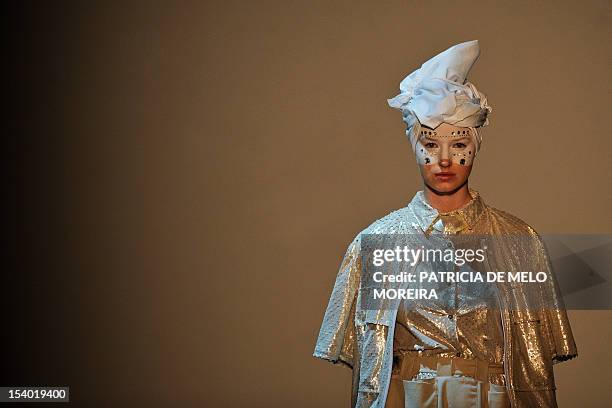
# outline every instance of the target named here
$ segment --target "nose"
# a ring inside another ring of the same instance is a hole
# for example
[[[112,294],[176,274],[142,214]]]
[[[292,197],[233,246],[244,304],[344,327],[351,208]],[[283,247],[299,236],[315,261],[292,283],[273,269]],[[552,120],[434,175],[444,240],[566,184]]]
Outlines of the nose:
[[[450,151],[449,146],[445,143],[443,143],[440,150],[439,155],[439,163],[441,167],[449,167],[451,164]]]
[[[451,163],[450,159],[446,158],[444,158],[439,161],[440,168],[441,167],[450,167]]]

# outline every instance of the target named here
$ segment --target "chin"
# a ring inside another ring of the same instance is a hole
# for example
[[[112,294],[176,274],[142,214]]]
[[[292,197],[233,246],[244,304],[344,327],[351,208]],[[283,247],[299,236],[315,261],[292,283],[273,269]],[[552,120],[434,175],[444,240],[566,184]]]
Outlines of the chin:
[[[441,182],[434,179],[427,183],[430,187],[441,193],[446,193],[454,191],[464,184],[464,180],[458,181],[453,181],[452,183],[446,182]]]
[[[429,186],[433,187],[436,190],[442,192],[449,192],[454,190],[458,188],[461,184],[462,183],[448,183],[432,182],[434,183],[429,183]]]
[[[435,190],[443,193],[450,192],[456,189],[459,186],[450,186],[446,185],[444,186],[434,186],[434,188]]]

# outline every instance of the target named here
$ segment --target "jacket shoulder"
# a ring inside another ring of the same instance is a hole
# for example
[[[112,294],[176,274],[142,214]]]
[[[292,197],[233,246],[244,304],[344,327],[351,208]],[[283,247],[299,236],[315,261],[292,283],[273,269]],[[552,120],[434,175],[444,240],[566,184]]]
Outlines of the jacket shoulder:
[[[394,234],[409,233],[409,230],[412,226],[413,217],[412,217],[408,207],[403,207],[392,211],[386,215],[376,220],[359,232],[358,235],[365,234]]]
[[[411,211],[409,211],[409,207],[404,207],[394,210],[381,218],[377,219],[361,230],[355,235],[349,247],[349,249],[357,247],[358,249],[361,242],[361,236],[364,234],[407,234],[414,233],[414,228],[412,225],[415,221]]]
[[[488,206],[489,213],[492,219],[498,224],[503,227],[504,230],[508,232],[528,234],[538,236],[536,230],[529,224],[524,221],[518,217],[506,211],[501,210],[494,207]]]

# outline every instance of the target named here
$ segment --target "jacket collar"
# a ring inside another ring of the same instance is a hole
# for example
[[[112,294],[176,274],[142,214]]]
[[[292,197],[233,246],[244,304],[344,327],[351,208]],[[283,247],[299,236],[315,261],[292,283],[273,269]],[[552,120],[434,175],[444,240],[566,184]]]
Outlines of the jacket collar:
[[[424,192],[420,191],[416,193],[409,206],[413,211],[418,224],[421,229],[427,236],[435,231],[438,233],[451,234],[471,231],[482,214],[486,207],[484,202],[477,191],[470,189],[469,192],[472,198],[470,201],[460,208],[446,213],[441,213],[430,205],[425,198]]]

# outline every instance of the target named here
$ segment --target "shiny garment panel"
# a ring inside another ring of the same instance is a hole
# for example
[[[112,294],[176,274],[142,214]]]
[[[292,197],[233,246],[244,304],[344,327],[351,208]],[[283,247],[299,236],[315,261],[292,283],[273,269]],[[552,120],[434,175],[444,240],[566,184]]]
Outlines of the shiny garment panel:
[[[528,244],[510,245],[503,239],[487,250],[490,270],[551,270],[545,248],[534,230],[518,218],[486,205],[478,193],[471,190],[473,199],[464,207],[451,213],[440,213],[427,203],[422,192],[418,192],[409,205],[378,220],[362,231],[349,246],[340,267],[322,323],[315,349],[314,356],[336,363],[343,362],[353,369],[353,406],[384,407],[392,369],[393,345],[397,314],[387,313],[384,319],[373,319],[358,306],[361,267],[359,254],[361,234],[432,234],[441,233],[447,235],[476,233],[503,236],[514,234],[528,234],[535,238]],[[538,309],[531,298],[523,293],[521,286],[498,285],[499,300],[503,311],[500,315],[503,331],[503,358],[510,400],[513,407],[532,406],[555,406],[552,364],[575,357],[577,353],[568,319],[558,292],[557,282],[553,279],[540,289],[544,295],[553,300],[553,307]]]

